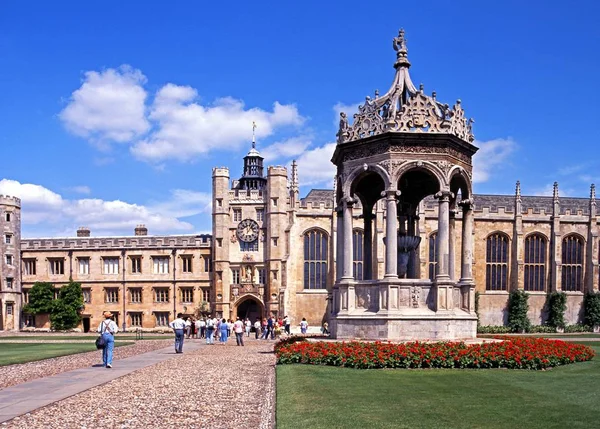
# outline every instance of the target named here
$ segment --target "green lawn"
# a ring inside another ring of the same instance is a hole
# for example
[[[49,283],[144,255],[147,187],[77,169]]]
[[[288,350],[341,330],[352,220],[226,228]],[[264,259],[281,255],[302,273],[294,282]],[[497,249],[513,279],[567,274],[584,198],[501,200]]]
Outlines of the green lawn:
[[[97,334],[85,335],[53,335],[55,334],[41,335],[36,335],[5,336],[0,336],[0,343],[4,340],[79,340],[95,340]],[[146,340],[171,339],[174,337],[173,334],[166,334],[164,335],[144,335],[143,339]],[[133,334],[127,334],[121,335],[117,333],[116,336],[117,340],[135,340],[136,336]]]
[[[548,371],[502,370],[360,370],[322,366],[294,365],[277,366],[277,429],[356,428],[445,428],[567,428],[571,429],[600,427],[600,342],[585,342],[593,347],[597,355],[592,361],[561,367]]]
[[[89,343],[33,343],[29,344],[25,343],[0,343],[0,366],[36,361],[54,357],[97,350],[93,341]],[[116,346],[122,346],[132,344],[132,342],[123,342],[117,341]]]

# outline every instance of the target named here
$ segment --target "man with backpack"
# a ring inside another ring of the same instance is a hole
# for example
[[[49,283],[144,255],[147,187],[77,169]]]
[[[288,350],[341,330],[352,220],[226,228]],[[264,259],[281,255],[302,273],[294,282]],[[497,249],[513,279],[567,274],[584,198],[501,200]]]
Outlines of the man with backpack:
[[[214,320],[212,317],[208,317],[206,321],[206,344],[214,344],[214,338],[213,338],[215,330],[215,325]]]

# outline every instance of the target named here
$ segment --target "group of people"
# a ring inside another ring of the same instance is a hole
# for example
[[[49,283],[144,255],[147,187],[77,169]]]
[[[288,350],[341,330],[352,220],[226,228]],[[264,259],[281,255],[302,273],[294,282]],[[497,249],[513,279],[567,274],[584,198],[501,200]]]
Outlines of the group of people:
[[[237,346],[244,346],[244,335],[248,338],[253,330],[256,339],[267,340],[273,340],[283,332],[291,336],[291,318],[287,316],[277,319],[273,316],[268,318],[256,319],[253,324],[249,318],[242,319],[238,317],[235,321],[228,319],[209,316],[196,319],[179,313],[176,319],[169,323],[169,327],[175,332],[175,353],[183,353],[183,346],[184,338],[206,339],[206,344],[214,344],[216,338],[222,344],[226,344],[229,338],[234,332]],[[114,335],[118,331],[118,327],[112,319],[113,315],[109,312],[104,312],[104,321],[99,325],[97,330],[104,339],[105,346],[102,350],[103,366],[107,368],[112,368],[114,344]],[[306,335],[308,328],[308,321],[303,317],[299,324],[301,333]],[[321,327],[321,332],[327,335],[329,334],[327,321]]]

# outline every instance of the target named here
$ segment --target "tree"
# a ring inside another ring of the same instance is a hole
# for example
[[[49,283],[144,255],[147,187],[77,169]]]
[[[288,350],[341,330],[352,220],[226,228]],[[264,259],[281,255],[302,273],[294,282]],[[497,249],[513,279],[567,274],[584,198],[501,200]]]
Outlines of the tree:
[[[529,295],[524,291],[518,290],[510,293],[509,297],[508,312],[508,325],[512,332],[520,333],[529,331],[530,327],[530,322],[527,314],[529,309],[528,300]]]
[[[52,283],[44,282],[35,282],[29,293],[29,303],[23,307],[23,311],[28,314],[46,314],[51,313],[54,304],[55,288]]]
[[[74,328],[81,322],[81,312],[83,308],[83,298],[81,284],[76,282],[70,281],[68,284],[60,288],[58,299],[54,302],[50,317],[51,325],[54,330],[66,330]]]

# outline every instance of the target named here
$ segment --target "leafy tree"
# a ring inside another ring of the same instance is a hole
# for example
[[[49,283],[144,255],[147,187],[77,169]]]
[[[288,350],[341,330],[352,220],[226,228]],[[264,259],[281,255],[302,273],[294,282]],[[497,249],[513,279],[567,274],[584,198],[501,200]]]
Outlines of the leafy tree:
[[[527,313],[529,309],[528,300],[529,296],[526,292],[519,290],[510,292],[508,309],[509,313],[508,318],[508,325],[512,332],[527,332],[530,328],[530,322]]]
[[[30,290],[29,293],[29,303],[23,307],[23,312],[34,315],[39,314],[46,314],[51,313],[54,304],[55,288],[53,284],[48,282],[36,282]]]
[[[600,292],[588,292],[585,296],[584,300],[584,304],[585,324],[593,328],[599,326],[600,326]]]
[[[50,318],[52,328],[56,330],[65,330],[74,328],[81,322],[81,316],[80,314],[83,308],[83,298],[81,284],[76,282],[70,281],[68,284],[60,288],[58,299],[54,302]]]
[[[567,295],[563,292],[554,292],[547,296],[547,303],[549,311],[548,324],[549,325],[556,328],[565,328],[566,322],[565,324],[564,315],[567,308],[566,301],[567,303]]]

